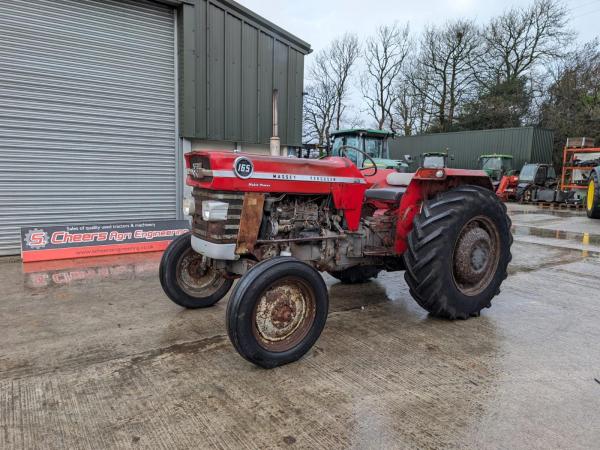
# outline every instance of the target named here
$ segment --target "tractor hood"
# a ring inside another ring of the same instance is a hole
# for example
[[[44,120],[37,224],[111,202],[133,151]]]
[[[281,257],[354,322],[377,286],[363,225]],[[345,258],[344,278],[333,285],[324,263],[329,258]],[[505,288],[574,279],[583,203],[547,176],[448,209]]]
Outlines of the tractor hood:
[[[363,191],[367,184],[362,174],[349,159],[338,157],[330,157],[320,160],[279,157],[242,153],[210,151],[190,152],[185,155],[188,174],[187,184],[204,188],[231,191],[289,192],[304,193],[329,193],[335,188],[350,188],[357,185]]]

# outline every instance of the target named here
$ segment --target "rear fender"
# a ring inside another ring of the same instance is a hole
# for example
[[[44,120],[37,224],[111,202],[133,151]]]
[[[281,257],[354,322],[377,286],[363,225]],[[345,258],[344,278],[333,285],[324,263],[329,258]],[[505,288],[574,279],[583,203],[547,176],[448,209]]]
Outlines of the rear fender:
[[[414,176],[402,198],[398,212],[398,217],[395,240],[395,254],[403,254],[407,248],[407,238],[413,227],[413,223],[415,216],[421,212],[421,208],[424,201],[431,198],[440,193],[462,185],[476,185],[493,191],[493,185],[490,179],[484,171],[480,171],[456,169],[446,169],[442,170],[438,169],[419,169]],[[443,176],[439,177],[439,172],[443,172]]]

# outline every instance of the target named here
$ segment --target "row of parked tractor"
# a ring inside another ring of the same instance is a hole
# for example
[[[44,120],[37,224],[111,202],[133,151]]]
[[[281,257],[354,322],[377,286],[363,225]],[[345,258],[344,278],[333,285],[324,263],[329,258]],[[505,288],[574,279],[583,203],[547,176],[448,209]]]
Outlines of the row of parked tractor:
[[[559,179],[553,165],[544,163],[526,163],[520,170],[512,168],[512,155],[485,155],[480,158],[480,167],[487,172],[492,180],[498,196],[503,201],[517,201],[523,203],[559,204],[579,206],[584,206],[588,217],[596,219],[600,218],[600,148],[590,147],[585,148],[579,147],[575,148],[566,146],[562,174]],[[580,158],[582,154],[591,155],[592,159]]]
[[[509,154],[484,154],[478,157],[478,167],[486,172],[491,178],[499,198],[505,201],[516,201],[524,203],[551,203],[584,206],[590,218],[600,218],[600,148],[594,147],[594,141],[588,138],[570,138],[565,147],[562,173],[560,178],[551,164],[545,163],[527,163],[519,168],[514,166],[514,157]],[[401,172],[414,172],[418,167],[431,168],[443,168],[452,166],[453,156],[447,152],[429,152],[421,154],[417,159],[407,154],[401,159],[389,158],[388,140],[393,138],[394,134],[384,130],[358,129],[349,129],[332,132],[330,148],[307,147],[301,156],[312,158],[328,155],[349,157],[356,165],[365,167],[373,165],[381,169],[395,169]]]

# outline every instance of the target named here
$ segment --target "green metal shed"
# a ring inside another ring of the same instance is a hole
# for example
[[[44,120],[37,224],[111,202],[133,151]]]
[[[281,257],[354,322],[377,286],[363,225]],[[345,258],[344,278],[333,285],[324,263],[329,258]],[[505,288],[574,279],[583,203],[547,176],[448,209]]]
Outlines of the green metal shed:
[[[498,129],[443,133],[398,137],[389,142],[390,154],[391,158],[400,158],[407,154],[418,160],[421,154],[428,152],[447,152],[455,158],[448,163],[452,167],[458,168],[477,169],[479,155],[496,153],[501,154],[508,154],[514,157],[513,166],[518,169],[528,162],[552,163],[553,141],[553,131],[534,127]]]
[[[256,144],[268,144],[272,133],[272,102],[274,89],[279,92],[279,135],[282,145],[300,146],[302,133],[302,112],[304,69],[304,56],[312,52],[309,44],[232,0],[185,0],[181,6],[178,17],[179,39],[179,55],[180,110],[181,120],[180,135],[186,138]]]

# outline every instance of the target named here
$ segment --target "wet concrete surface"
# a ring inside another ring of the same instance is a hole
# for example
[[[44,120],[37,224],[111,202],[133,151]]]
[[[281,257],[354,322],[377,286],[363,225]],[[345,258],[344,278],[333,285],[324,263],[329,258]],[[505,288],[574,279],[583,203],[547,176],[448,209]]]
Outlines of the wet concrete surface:
[[[330,277],[331,311],[326,328],[313,350],[298,363],[268,371],[253,366],[237,355],[226,336],[224,320],[226,300],[207,310],[185,311],[170,302],[162,293],[157,277],[159,254],[99,258],[75,263],[24,265],[14,258],[0,259],[0,331],[0,448],[512,448],[599,448],[600,432],[600,224],[579,213],[552,213],[529,206],[509,205],[515,226],[514,259],[501,293],[479,318],[454,322],[431,318],[411,299],[401,273],[383,274],[374,282],[358,286],[343,286]]]

